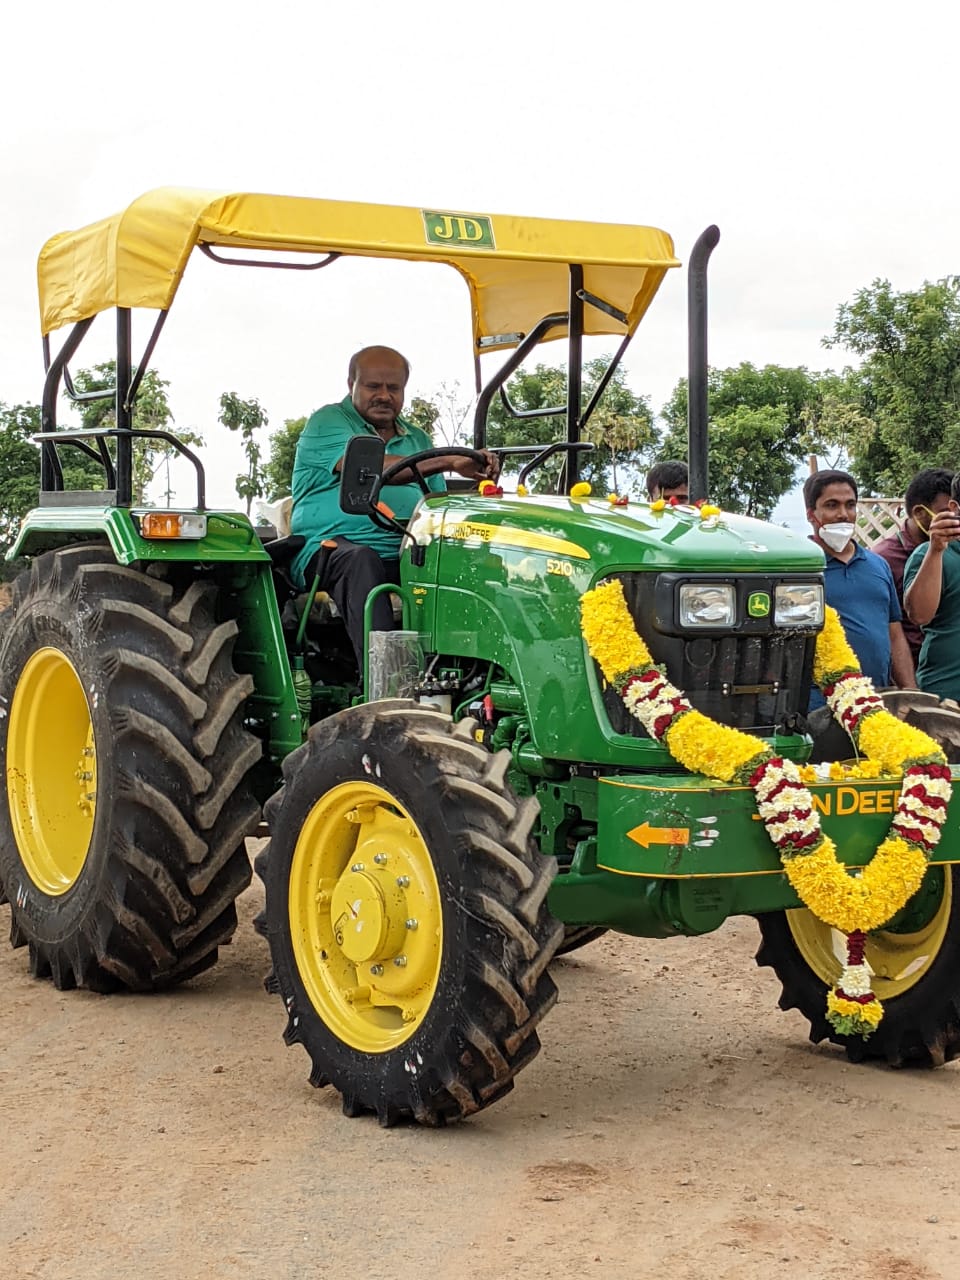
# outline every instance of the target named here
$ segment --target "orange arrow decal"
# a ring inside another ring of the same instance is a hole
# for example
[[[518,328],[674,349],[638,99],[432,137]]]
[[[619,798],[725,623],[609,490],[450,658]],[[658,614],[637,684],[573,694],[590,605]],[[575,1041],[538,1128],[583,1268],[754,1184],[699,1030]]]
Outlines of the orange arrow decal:
[[[690,833],[689,828],[669,827],[652,827],[645,821],[638,826],[627,832],[627,836],[643,848],[647,848],[651,845],[688,845]]]

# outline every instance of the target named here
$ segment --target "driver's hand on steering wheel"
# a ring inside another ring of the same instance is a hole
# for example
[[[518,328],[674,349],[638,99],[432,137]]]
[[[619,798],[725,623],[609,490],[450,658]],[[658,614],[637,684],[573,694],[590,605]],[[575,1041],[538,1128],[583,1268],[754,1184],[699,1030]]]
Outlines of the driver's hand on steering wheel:
[[[490,479],[496,481],[499,476],[501,468],[499,457],[491,451],[485,449],[479,451],[484,457],[486,464],[483,468],[479,463],[470,457],[457,456],[450,459],[452,468],[456,473],[467,479]]]

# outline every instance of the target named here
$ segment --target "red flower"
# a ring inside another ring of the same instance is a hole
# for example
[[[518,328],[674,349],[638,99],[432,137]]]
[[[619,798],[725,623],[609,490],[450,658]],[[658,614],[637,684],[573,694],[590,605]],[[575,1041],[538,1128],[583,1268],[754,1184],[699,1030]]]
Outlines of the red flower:
[[[919,828],[906,825],[901,822],[893,822],[891,826],[891,833],[897,835],[905,841],[922,849],[932,848],[922,832]]]
[[[847,936],[847,963],[851,966],[859,965],[863,962],[865,951],[866,936],[861,930],[853,930]]]
[[[865,1005],[872,1003],[876,1000],[876,996],[872,993],[864,995],[850,995],[841,988],[834,989],[837,996],[854,1003]]]
[[[804,835],[787,835],[774,842],[778,849],[791,849],[797,852],[816,846],[821,840],[821,834],[818,830]]]

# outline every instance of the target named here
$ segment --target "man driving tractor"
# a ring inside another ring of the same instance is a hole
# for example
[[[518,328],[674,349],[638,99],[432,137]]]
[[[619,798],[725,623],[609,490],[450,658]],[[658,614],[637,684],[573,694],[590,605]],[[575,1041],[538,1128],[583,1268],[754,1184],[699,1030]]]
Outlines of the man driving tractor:
[[[399,583],[400,533],[375,523],[369,516],[344,514],[339,505],[340,474],[345,446],[352,435],[377,434],[387,446],[383,471],[408,456],[433,447],[426,432],[400,416],[410,369],[407,359],[391,347],[372,346],[355,353],[348,365],[348,395],[340,402],[323,406],[311,415],[298,442],[293,473],[293,509],[290,532],[307,538],[293,565],[294,576],[307,586],[317,578],[317,588],[330,594],[342,616],[360,667],[363,659],[364,607],[369,591],[384,583]],[[474,458],[451,454],[420,462],[417,467],[432,492],[444,492],[443,472],[453,471],[467,479],[498,478],[500,462],[493,453],[483,450],[487,465],[482,469]],[[411,472],[401,472],[402,482],[386,485],[381,495],[399,522],[409,520],[422,494]],[[382,593],[373,604],[372,629],[392,630],[393,617],[388,598]]]

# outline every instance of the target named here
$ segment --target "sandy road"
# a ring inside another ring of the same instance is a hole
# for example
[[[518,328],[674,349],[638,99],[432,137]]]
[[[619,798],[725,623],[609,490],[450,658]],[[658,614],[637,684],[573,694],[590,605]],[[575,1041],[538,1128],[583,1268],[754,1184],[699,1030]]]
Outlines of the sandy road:
[[[772,1276],[818,1280],[955,1280],[960,1274],[960,1066],[925,1074],[849,1066],[835,1050],[809,1046],[799,1015],[778,1012],[776,979],[753,966],[756,926],[743,919],[699,940],[643,941],[609,937],[555,965],[561,1001],[542,1026],[543,1051],[507,1099],[469,1122],[444,1131],[380,1130],[374,1119],[346,1120],[333,1093],[309,1089],[303,1051],[283,1048],[281,1004],[260,989],[266,954],[248,924],[260,898],[254,887],[241,900],[242,929],[215,969],[174,994],[146,998],[64,993],[27,977],[25,952],[0,951],[0,1256],[5,1280],[267,1277],[271,1280],[445,1277],[669,1277],[673,1280],[763,1280]]]

